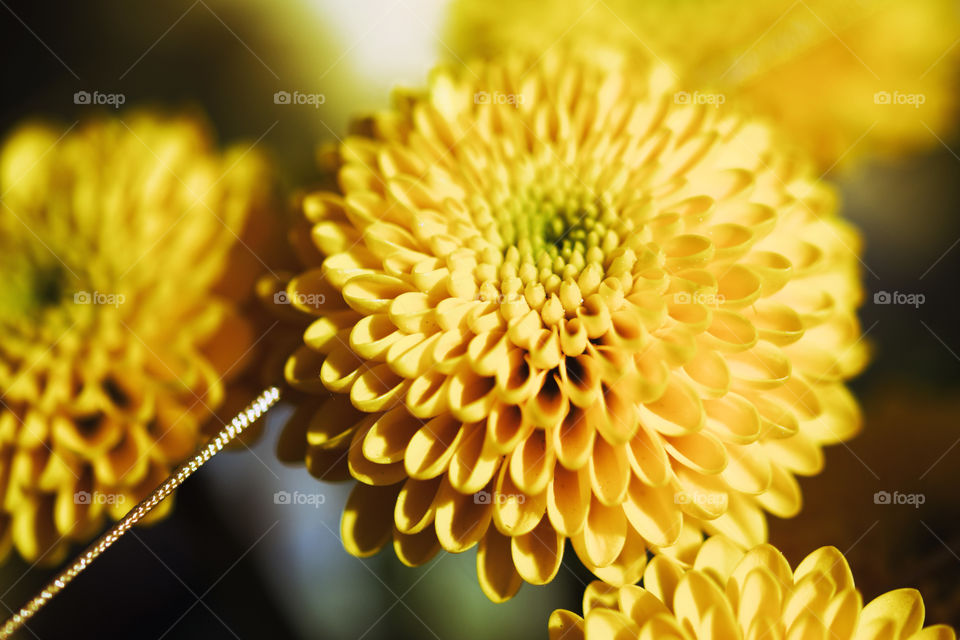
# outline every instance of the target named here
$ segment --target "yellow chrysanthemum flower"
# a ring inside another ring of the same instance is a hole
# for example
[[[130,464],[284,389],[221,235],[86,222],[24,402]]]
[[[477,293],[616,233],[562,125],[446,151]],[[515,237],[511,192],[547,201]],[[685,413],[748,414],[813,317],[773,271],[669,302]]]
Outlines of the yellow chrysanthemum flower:
[[[225,381],[240,371],[254,338],[250,325],[238,315],[239,281],[251,283],[257,272],[248,263],[255,260],[239,242],[254,214],[263,213],[269,191],[267,167],[260,156],[237,149],[219,156],[204,127],[198,121],[129,113],[121,118],[84,123],[64,134],[49,125],[29,124],[16,129],[0,148],[0,322],[0,479],[2,550],[4,556],[12,543],[25,559],[55,563],[64,556],[67,541],[83,541],[97,530],[106,514],[119,518],[155,486],[204,439],[204,422],[224,401]],[[229,267],[230,283],[220,286]]]
[[[952,0],[868,0],[840,3],[829,0],[759,0],[745,3],[741,0],[606,0],[597,3],[590,0],[457,0],[450,9],[449,41],[458,57],[491,56],[527,47],[539,53],[557,46],[575,46],[596,57],[628,55],[635,60],[654,59],[668,63],[689,88],[722,92],[727,99],[737,98],[780,125],[810,151],[824,169],[868,152],[895,153],[932,147],[955,130],[957,99],[954,88],[960,73],[960,49],[955,41],[960,29],[960,7]]]
[[[565,610],[555,610],[549,621],[550,640],[728,640],[759,639],[779,640],[795,638],[833,640],[956,640],[955,632],[944,624],[923,628],[925,613],[921,594],[913,589],[900,589],[883,594],[864,606],[843,553],[833,547],[823,547],[810,554],[792,571],[784,556],[771,545],[761,545],[745,553],[720,535],[705,542],[690,568],[664,556],[654,558],[644,571],[643,586],[628,585],[617,588],[596,581],[587,588],[583,600],[584,618]]]
[[[289,281],[285,293],[293,304],[315,318],[285,368],[288,383],[319,398],[295,415],[281,446],[283,459],[303,458],[318,477],[358,479],[342,520],[342,537],[351,554],[373,554],[391,538],[402,561],[418,565],[440,548],[457,553],[479,543],[478,570],[485,593],[497,601],[514,595],[523,580],[541,585],[556,575],[568,536],[581,560],[603,579],[618,585],[638,580],[649,548],[685,550],[705,532],[725,532],[746,548],[766,540],[764,510],[789,517],[801,506],[795,474],[815,474],[822,466],[821,445],[848,438],[858,427],[858,408],[843,383],[865,360],[854,310],[859,300],[856,233],[836,216],[834,196],[792,156],[778,151],[770,131],[721,108],[676,103],[662,72],[646,77],[553,54],[537,62],[515,59],[433,74],[427,91],[401,95],[394,109],[376,115],[340,147],[339,191],[314,193],[303,203],[315,252],[308,270]]]

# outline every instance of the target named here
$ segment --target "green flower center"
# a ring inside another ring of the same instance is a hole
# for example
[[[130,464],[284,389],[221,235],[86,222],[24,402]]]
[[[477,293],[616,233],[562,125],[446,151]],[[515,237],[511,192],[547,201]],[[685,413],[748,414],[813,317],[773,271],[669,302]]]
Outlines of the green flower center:
[[[499,239],[499,247],[507,262],[512,262],[518,267],[528,264],[534,265],[542,277],[549,271],[561,278],[576,277],[589,262],[603,263],[605,254],[620,244],[624,228],[608,197],[594,193],[579,185],[573,189],[548,189],[538,184],[506,200],[494,212],[495,226]]]
[[[0,242],[0,272],[4,276],[0,282],[0,321],[26,326],[50,323],[49,314],[61,314],[63,310],[73,305],[73,293],[77,288],[76,279],[62,262],[52,254],[52,249],[33,239],[18,238],[16,242]]]

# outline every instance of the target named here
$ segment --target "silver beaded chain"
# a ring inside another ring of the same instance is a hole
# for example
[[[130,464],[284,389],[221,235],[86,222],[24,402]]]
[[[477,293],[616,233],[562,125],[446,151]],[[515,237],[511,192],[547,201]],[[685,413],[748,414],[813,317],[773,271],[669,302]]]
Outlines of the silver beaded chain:
[[[280,399],[280,390],[276,387],[271,387],[264,391],[245,409],[236,416],[222,429],[191,459],[181,465],[159,486],[146,498],[129,511],[125,516],[99,538],[71,565],[63,571],[14,615],[5,622],[0,630],[0,640],[5,640],[20,628],[44,606],[128,530],[148,514],[198,469],[257,420]]]

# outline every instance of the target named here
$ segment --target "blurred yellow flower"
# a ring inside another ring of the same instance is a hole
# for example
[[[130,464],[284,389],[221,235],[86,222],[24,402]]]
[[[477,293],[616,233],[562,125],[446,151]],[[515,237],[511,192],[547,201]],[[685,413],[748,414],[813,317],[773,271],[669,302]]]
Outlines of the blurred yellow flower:
[[[955,130],[957,100],[955,88],[960,77],[960,5],[950,0],[866,0],[838,3],[827,0],[772,0],[744,2],[737,0],[656,0],[648,3],[629,0],[456,0],[450,11],[449,39],[456,56],[492,55],[529,47],[538,53],[561,46],[575,46],[598,58],[625,56],[638,60],[656,59],[669,64],[687,88],[716,91],[779,123],[826,168],[868,152],[891,153],[932,147]]]
[[[118,519],[157,484],[204,439],[204,421],[223,403],[226,381],[240,371],[255,336],[236,308],[257,271],[249,266],[252,257],[239,241],[266,207],[270,184],[264,159],[238,148],[219,156],[200,121],[129,112],[121,118],[84,122],[64,134],[51,126],[27,123],[12,133],[0,149],[0,332],[0,484],[3,554],[13,545],[25,559],[57,563],[67,551],[66,541],[82,541],[96,531],[106,514]]]
[[[319,399],[297,413],[280,444],[284,459],[302,458],[318,478],[358,480],[342,519],[342,536],[348,551],[361,557],[377,552],[392,536],[397,553],[406,564],[425,563],[439,548],[458,553],[479,544],[478,571],[482,588],[494,601],[510,598],[524,581],[542,585],[556,575],[568,536],[581,560],[599,577],[614,584],[633,583],[644,569],[648,547],[682,555],[699,542],[703,531],[726,533],[747,549],[766,540],[764,509],[783,517],[797,513],[801,496],[793,474],[815,474],[822,466],[821,445],[845,439],[858,430],[859,410],[843,383],[866,359],[854,311],[860,300],[856,233],[835,215],[834,195],[797,158],[778,149],[772,132],[723,108],[677,102],[663,71],[642,76],[552,53],[534,63],[520,57],[432,75],[426,92],[399,94],[395,108],[375,115],[340,147],[339,190],[308,195],[303,206],[311,226],[296,244],[309,267],[276,292],[313,320],[285,370],[290,385]]]
[[[652,559],[643,575],[643,586],[627,585],[618,589],[596,581],[587,587],[583,600],[584,618],[565,610],[555,611],[549,621],[550,640],[620,640],[635,639],[720,640],[761,639],[780,640],[786,638],[853,640],[956,640],[955,632],[944,624],[923,628],[925,613],[921,594],[913,589],[900,589],[885,593],[864,606],[843,553],[833,547],[823,547],[810,554],[793,570],[778,549],[763,544],[746,553],[719,535],[705,542],[691,568],[663,556]]]

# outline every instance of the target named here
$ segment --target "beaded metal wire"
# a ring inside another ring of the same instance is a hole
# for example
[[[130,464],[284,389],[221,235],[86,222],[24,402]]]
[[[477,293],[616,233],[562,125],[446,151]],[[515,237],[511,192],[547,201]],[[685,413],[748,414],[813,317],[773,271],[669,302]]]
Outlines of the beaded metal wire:
[[[205,463],[257,420],[280,399],[280,390],[276,387],[269,387],[212,438],[193,458],[184,463],[145,499],[139,503],[119,521],[92,544],[74,563],[59,574],[0,628],[0,640],[5,640],[20,628],[78,575],[127,531],[150,512]]]

